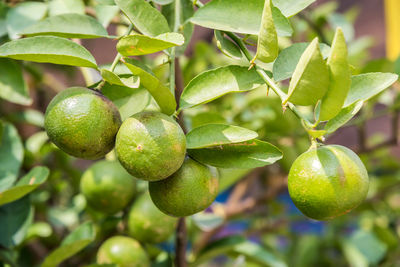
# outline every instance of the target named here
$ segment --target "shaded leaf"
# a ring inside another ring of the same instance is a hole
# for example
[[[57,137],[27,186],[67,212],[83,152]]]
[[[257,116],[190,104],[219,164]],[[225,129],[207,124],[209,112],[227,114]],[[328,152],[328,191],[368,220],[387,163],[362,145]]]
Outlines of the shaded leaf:
[[[50,16],[54,16],[62,14],[71,13],[81,14],[81,15],[85,14],[85,6],[83,0],[51,0],[49,3],[49,12]]]
[[[191,217],[193,221],[198,228],[203,231],[210,231],[216,228],[221,225],[225,221],[223,216],[218,215],[213,213],[205,212],[202,212],[195,214]]]
[[[138,88],[140,85],[140,78],[136,76],[130,75],[123,75],[119,76],[113,72],[110,71],[106,69],[101,69],[101,75],[105,81],[106,81],[111,84],[133,88]]]
[[[272,7],[272,14],[273,20],[276,30],[278,36],[284,37],[288,37],[292,36],[293,32],[293,29],[289,20],[282,14],[281,10],[273,6]]]
[[[50,35],[68,38],[93,38],[108,37],[108,34],[106,30],[97,20],[90,16],[70,13],[71,14],[63,14],[55,16],[50,17],[44,20],[38,22],[22,31],[21,34],[29,36],[46,35]]]
[[[185,88],[181,96],[180,103],[180,109],[188,108],[209,102],[228,93],[237,92],[242,92],[252,90],[264,84],[264,82],[253,68],[250,72],[247,67],[235,66],[231,65],[204,72],[193,79],[190,82]]]
[[[223,192],[224,191],[233,185],[238,181],[244,177],[253,170],[251,169],[219,169],[220,180],[219,183],[219,192]]]
[[[349,240],[349,244],[358,250],[365,258],[370,265],[374,265],[379,263],[383,258],[386,254],[387,248],[386,244],[381,241],[371,232],[360,230],[352,234]]]
[[[222,145],[242,142],[254,139],[258,137],[257,133],[248,129],[236,126],[220,124],[206,124],[206,125],[198,127],[189,132],[186,136],[187,144],[187,149],[196,149]]]
[[[9,8],[6,3],[2,2],[0,2],[0,37],[5,35],[8,33],[7,28],[7,26],[6,17],[9,10]]]
[[[156,36],[165,33],[172,31],[169,28],[168,23],[165,17],[156,9],[144,0],[115,0],[116,4],[119,6],[122,11],[129,19],[141,33],[151,36]]]
[[[238,244],[233,248],[234,252],[238,253],[240,255],[245,255],[247,258],[260,264],[263,266],[280,267],[286,267],[287,265],[285,262],[275,256],[275,255],[259,245],[252,242],[247,241],[242,243]]]
[[[67,65],[86,67],[97,68],[96,62],[90,52],[80,45],[70,40],[58,37],[48,36],[36,36],[38,37],[33,37],[16,40],[3,44],[0,48],[0,57],[6,57],[21,60]]]
[[[176,33],[165,33],[155,37],[151,37],[143,35],[137,34],[126,36],[120,39],[117,45],[118,52],[124,56],[133,56],[150,54],[158,52],[172,47],[179,46],[184,44],[184,38],[182,34]]]
[[[189,155],[201,163],[221,168],[233,168],[244,169],[260,167],[271,164],[282,158],[282,154],[281,151],[270,143],[254,139],[249,141],[238,143],[200,149],[189,149],[188,151]]]
[[[218,30],[215,30],[214,33],[217,43],[217,47],[219,48],[222,53],[229,57],[236,59],[240,59],[242,58],[242,54],[240,49],[229,39],[224,36],[224,33]]]
[[[153,2],[154,2],[161,5],[166,5],[171,3],[175,0],[153,0]]]
[[[28,194],[39,186],[45,182],[49,174],[48,168],[39,166],[32,169],[30,172],[20,179],[16,185],[3,192],[0,192],[0,206],[19,199]]]
[[[44,126],[44,114],[41,112],[37,110],[31,109],[25,109],[25,110],[8,115],[6,119],[14,123],[26,123],[43,128]]]
[[[311,4],[317,0],[272,0],[274,6],[278,7],[286,17],[290,17],[298,13],[307,7]]]
[[[30,98],[28,89],[27,85],[24,80],[22,70],[19,64],[12,60],[6,59],[0,59],[0,97],[7,100],[7,101],[23,105],[29,105],[32,103],[32,99]]]
[[[328,133],[332,133],[345,124],[352,118],[356,115],[363,105],[363,101],[359,101],[357,102],[352,104],[342,109],[337,116],[328,121],[324,128],[324,130]]]

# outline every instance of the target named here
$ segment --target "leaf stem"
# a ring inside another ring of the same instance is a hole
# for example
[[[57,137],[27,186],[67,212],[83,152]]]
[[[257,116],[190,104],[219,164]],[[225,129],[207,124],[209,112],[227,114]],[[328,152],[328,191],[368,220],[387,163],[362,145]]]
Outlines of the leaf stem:
[[[112,73],[114,71],[118,63],[122,57],[122,55],[118,52],[112,64],[109,69]],[[133,24],[130,24],[128,27],[128,28],[125,34],[123,35],[125,36],[129,35],[132,32],[133,28]]]

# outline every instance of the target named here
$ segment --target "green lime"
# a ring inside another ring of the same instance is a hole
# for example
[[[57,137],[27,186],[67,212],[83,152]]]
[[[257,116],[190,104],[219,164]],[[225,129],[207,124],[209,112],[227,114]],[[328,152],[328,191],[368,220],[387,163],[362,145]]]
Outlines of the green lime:
[[[169,216],[161,212],[153,203],[151,199],[149,194],[146,192],[137,199],[134,203],[129,213],[128,221],[129,235],[141,242],[150,243],[160,243],[168,239],[174,231],[176,227],[177,219]]]
[[[121,124],[121,118],[117,108],[113,103],[99,92],[90,89],[79,87],[74,87],[65,90],[56,95],[47,108],[45,116],[45,129],[51,141],[63,151],[73,156],[88,159],[97,159],[102,157],[114,148],[116,134]]]
[[[116,152],[119,160],[129,173],[138,178],[149,181],[156,181],[164,179],[172,174],[179,169],[183,162],[186,151],[186,140],[185,135],[179,125],[170,117],[164,114],[157,112],[142,112],[132,116],[124,121],[117,135],[116,142]]]
[[[115,264],[120,267],[150,267],[150,262],[148,256],[145,251],[142,247],[139,242],[131,238],[123,236],[115,236],[106,240],[100,247],[97,253],[97,264]]]
[[[81,192],[85,197],[90,207],[97,211],[108,214],[114,214],[127,206],[134,196],[136,187],[135,180],[117,161],[109,161],[104,160],[96,162],[85,171],[81,179],[80,186]]]
[[[307,216],[313,219],[320,220],[327,220],[347,213],[359,205],[366,197],[369,185],[369,180],[367,170],[357,155],[352,151],[345,147],[337,145],[329,145],[311,149],[304,153],[297,158],[290,169],[288,180],[288,185],[289,193],[295,205]]]
[[[149,189],[151,197],[154,203],[160,210],[169,215],[178,217],[182,217],[192,215],[205,209],[210,206],[215,199],[218,193],[218,177],[216,169],[212,169],[187,157],[180,169],[175,173],[166,179],[159,181],[149,183]]]

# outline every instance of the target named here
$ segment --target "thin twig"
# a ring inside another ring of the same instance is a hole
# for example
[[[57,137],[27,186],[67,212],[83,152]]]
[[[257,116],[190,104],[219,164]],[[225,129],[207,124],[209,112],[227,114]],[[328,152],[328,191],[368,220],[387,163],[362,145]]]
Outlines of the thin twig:
[[[185,267],[187,266],[186,257],[186,251],[187,235],[187,231],[186,226],[185,217],[183,217],[179,219],[178,224],[176,231],[176,246],[175,265],[178,267]]]
[[[324,43],[328,44],[328,41],[326,37],[321,28],[317,25],[306,15],[302,13],[299,13],[298,16],[300,18],[306,22],[315,32],[318,36],[322,43]]]

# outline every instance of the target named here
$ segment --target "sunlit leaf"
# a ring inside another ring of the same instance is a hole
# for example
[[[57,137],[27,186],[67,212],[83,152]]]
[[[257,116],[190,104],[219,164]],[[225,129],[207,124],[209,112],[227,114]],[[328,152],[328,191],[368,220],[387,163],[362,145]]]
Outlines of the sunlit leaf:
[[[358,101],[344,108],[333,118],[328,121],[324,128],[327,133],[332,133],[345,124],[352,118],[356,115],[363,105],[363,101]]]
[[[224,33],[218,30],[215,30],[214,33],[217,43],[217,47],[219,48],[221,52],[229,57],[236,59],[238,59],[242,58],[242,54],[240,49],[230,40],[224,36]]]
[[[50,16],[54,16],[62,14],[71,13],[81,14],[81,15],[85,14],[85,6],[83,0],[51,0],[49,3],[49,12]]]

